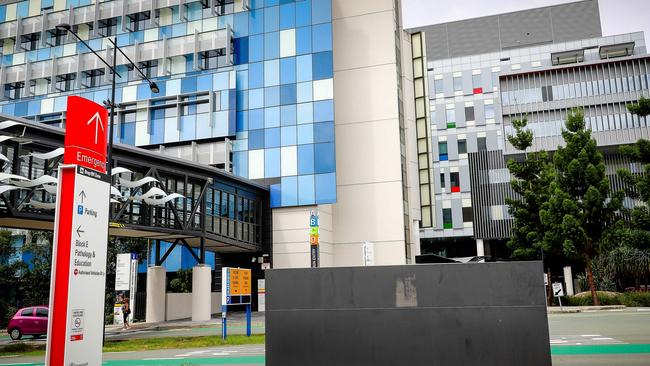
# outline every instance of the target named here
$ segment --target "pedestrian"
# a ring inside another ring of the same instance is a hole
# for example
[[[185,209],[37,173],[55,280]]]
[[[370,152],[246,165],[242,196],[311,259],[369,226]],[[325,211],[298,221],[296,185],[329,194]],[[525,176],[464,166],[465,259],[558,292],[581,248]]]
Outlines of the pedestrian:
[[[122,306],[123,324],[123,330],[130,329],[131,327],[128,322],[128,319],[131,312],[129,304],[129,298],[125,296],[124,301]]]

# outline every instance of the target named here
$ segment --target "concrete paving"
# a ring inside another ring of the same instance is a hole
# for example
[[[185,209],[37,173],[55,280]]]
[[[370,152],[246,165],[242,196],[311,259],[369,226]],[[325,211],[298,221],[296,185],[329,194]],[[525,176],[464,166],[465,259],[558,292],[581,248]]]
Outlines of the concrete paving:
[[[568,313],[591,312],[596,311],[619,310],[627,308],[623,305],[609,305],[607,306],[564,306],[562,307],[558,306],[548,307],[547,310],[549,314],[564,313]]]

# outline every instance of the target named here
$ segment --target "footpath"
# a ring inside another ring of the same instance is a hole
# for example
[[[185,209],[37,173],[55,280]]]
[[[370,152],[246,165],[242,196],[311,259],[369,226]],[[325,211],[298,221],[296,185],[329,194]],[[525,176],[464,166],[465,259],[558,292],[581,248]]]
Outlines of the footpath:
[[[204,321],[193,321],[189,319],[174,320],[156,323],[152,323],[140,322],[131,324],[131,330],[123,330],[121,325],[106,325],[106,335],[113,334],[143,331],[167,331],[189,329],[202,329],[200,328],[212,329],[221,328],[222,320],[219,314],[215,314],[210,320]],[[246,321],[245,317],[245,313],[241,312],[228,313],[227,324],[229,334],[245,334]],[[251,323],[252,333],[257,334],[264,333],[265,318],[263,313],[252,313]]]
[[[609,305],[607,306],[557,306],[547,307],[547,312],[550,314],[573,313],[591,312],[602,311],[619,311],[627,308],[625,305]]]

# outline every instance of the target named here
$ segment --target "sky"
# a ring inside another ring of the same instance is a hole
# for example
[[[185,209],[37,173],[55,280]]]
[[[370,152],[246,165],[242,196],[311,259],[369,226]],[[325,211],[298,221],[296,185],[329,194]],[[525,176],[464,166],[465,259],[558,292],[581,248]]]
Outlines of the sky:
[[[402,0],[404,28],[409,28],[471,18],[545,6],[571,2],[566,0],[458,0],[453,1],[447,0]],[[639,31],[645,31],[646,44],[650,35],[650,0],[599,0],[602,30],[604,36]]]

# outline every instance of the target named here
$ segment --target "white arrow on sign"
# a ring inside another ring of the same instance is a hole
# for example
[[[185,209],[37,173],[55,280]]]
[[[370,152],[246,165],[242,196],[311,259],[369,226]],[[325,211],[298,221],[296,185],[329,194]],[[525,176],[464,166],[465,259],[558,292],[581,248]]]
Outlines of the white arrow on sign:
[[[98,130],[100,127],[103,132],[104,130],[104,125],[99,114],[99,112],[96,112],[87,123],[87,125],[89,125],[94,122],[95,124],[95,144],[97,144],[98,134]]]

